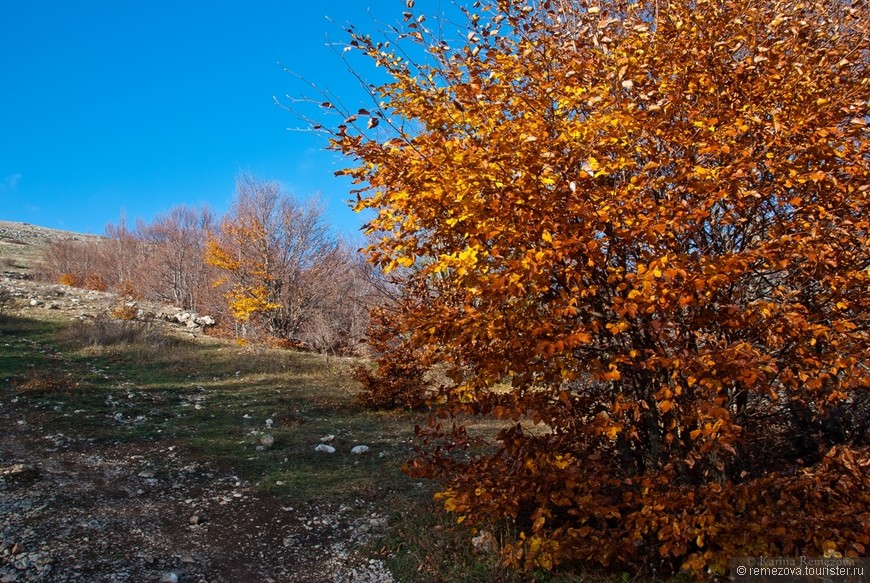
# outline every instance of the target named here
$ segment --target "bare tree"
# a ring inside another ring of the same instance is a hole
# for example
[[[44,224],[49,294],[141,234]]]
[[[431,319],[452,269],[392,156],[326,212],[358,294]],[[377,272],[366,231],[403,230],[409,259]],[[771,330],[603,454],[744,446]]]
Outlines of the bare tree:
[[[159,216],[150,225],[142,224],[137,229],[141,239],[147,242],[149,249],[147,267],[151,275],[147,284],[151,295],[157,299],[175,304],[190,310],[200,310],[210,289],[210,268],[204,261],[205,247],[208,236],[215,228],[214,215],[207,207],[197,209],[187,206],[179,206],[170,210],[167,214]]]

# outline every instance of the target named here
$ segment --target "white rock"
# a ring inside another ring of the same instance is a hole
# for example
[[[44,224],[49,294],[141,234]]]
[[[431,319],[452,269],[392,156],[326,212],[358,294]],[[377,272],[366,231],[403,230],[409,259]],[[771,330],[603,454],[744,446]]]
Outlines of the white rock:
[[[319,452],[323,452],[331,454],[336,452],[334,451],[336,451],[334,447],[322,443],[315,447],[315,451]]]
[[[163,575],[161,579],[161,583],[178,583],[179,579],[177,574],[171,572]]]
[[[370,450],[369,446],[365,445],[357,445],[351,449],[351,453],[353,454],[360,455],[369,452]]]
[[[483,529],[478,535],[472,538],[472,546],[475,552],[481,554],[495,554],[499,551],[499,546],[497,541],[492,533]]]
[[[328,443],[334,440],[335,439],[335,435],[329,435],[325,436],[320,439],[321,443]]]
[[[265,423],[267,427],[272,427],[274,422],[273,421],[271,418],[265,420]]]

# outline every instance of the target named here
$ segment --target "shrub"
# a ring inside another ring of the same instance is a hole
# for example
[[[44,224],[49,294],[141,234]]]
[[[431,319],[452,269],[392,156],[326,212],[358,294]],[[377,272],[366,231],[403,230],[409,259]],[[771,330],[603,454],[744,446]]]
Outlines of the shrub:
[[[59,282],[60,284],[72,287],[79,287],[79,279],[76,275],[69,273],[63,273],[59,278]]]
[[[77,382],[69,378],[63,378],[58,375],[58,371],[52,370],[47,371],[36,368],[32,368],[21,378],[13,380],[12,386],[19,392],[34,395],[45,395],[55,393],[63,393],[68,394],[73,392],[78,386]]]
[[[107,291],[108,287],[100,274],[94,273],[89,273],[85,275],[82,283],[82,287],[96,291]]]
[[[115,291],[117,295],[123,298],[127,298],[132,300],[139,299],[140,295],[137,290],[136,286],[131,280],[122,280],[116,287]]]
[[[121,304],[112,309],[111,314],[114,319],[131,321],[137,319],[137,314],[138,310],[135,305]]]
[[[374,355],[374,367],[363,363],[354,368],[353,378],[363,385],[363,391],[356,396],[365,407],[377,409],[401,407],[416,408],[424,404],[431,388],[426,376],[428,368],[423,364],[420,352],[412,349],[407,337],[397,328],[394,315],[383,309],[372,311],[369,337],[367,341]]]
[[[4,287],[0,287],[0,318],[2,318],[11,307],[14,302],[14,298],[12,292],[8,289]]]
[[[119,320],[114,319],[107,314],[100,314],[92,320],[80,320],[71,329],[72,338],[75,343],[84,346],[107,347],[124,344],[135,344],[162,345],[173,342],[161,334],[149,323],[145,323],[123,319]]]

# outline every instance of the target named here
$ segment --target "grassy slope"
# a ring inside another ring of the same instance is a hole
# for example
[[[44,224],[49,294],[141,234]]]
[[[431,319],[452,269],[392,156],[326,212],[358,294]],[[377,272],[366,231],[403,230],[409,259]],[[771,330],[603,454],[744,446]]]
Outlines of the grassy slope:
[[[221,340],[194,341],[171,337],[141,324],[109,320],[81,323],[36,320],[10,316],[0,321],[0,401],[14,403],[30,416],[36,415],[50,432],[80,435],[105,443],[167,441],[191,448],[204,456],[222,461],[240,476],[291,505],[317,501],[352,505],[357,498],[372,502],[391,518],[389,535],[372,543],[371,553],[385,559],[399,581],[514,582],[530,580],[529,576],[506,573],[493,557],[478,557],[471,551],[470,534],[453,524],[452,518],[438,511],[432,499],[433,485],[412,480],[400,471],[401,464],[410,458],[414,424],[424,422],[421,414],[366,411],[358,406],[353,397],[356,387],[349,377],[352,361],[284,351],[245,348]],[[334,435],[335,454],[317,453],[314,448],[325,435]],[[271,448],[257,451],[261,436],[268,432],[276,441]],[[354,456],[349,449],[359,443],[371,446],[371,454]],[[538,580],[573,581],[542,576]],[[274,421],[271,429],[266,428],[266,418]]]
[[[85,235],[42,227],[32,224],[0,220],[0,271],[23,274],[33,274],[39,267],[45,250],[53,240],[64,239],[71,239],[84,240],[98,238],[94,235]]]

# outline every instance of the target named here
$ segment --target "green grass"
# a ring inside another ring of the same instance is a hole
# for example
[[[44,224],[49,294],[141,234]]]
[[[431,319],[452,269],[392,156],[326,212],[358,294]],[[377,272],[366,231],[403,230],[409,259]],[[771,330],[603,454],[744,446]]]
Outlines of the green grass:
[[[350,376],[354,361],[299,353],[243,347],[215,339],[195,341],[165,334],[155,327],[134,323],[99,319],[94,322],[51,322],[7,316],[0,319],[0,399],[37,418],[47,432],[84,436],[97,443],[116,444],[170,441],[197,455],[213,460],[255,485],[262,493],[278,497],[290,505],[315,501],[352,505],[361,498],[391,518],[388,534],[371,542],[370,556],[381,556],[399,581],[464,583],[546,581],[565,583],[582,580],[571,576],[517,574],[503,568],[494,556],[480,556],[473,551],[470,532],[438,508],[432,498],[436,485],[413,479],[401,472],[401,464],[412,457],[413,426],[424,421],[420,413],[373,412],[361,408],[353,397],[358,388]],[[315,448],[326,435],[333,435],[334,454],[316,452]],[[261,436],[268,431],[275,439],[273,447],[257,451]],[[349,452],[358,443],[370,446],[371,452],[358,457]],[[600,575],[583,579],[608,580]]]

